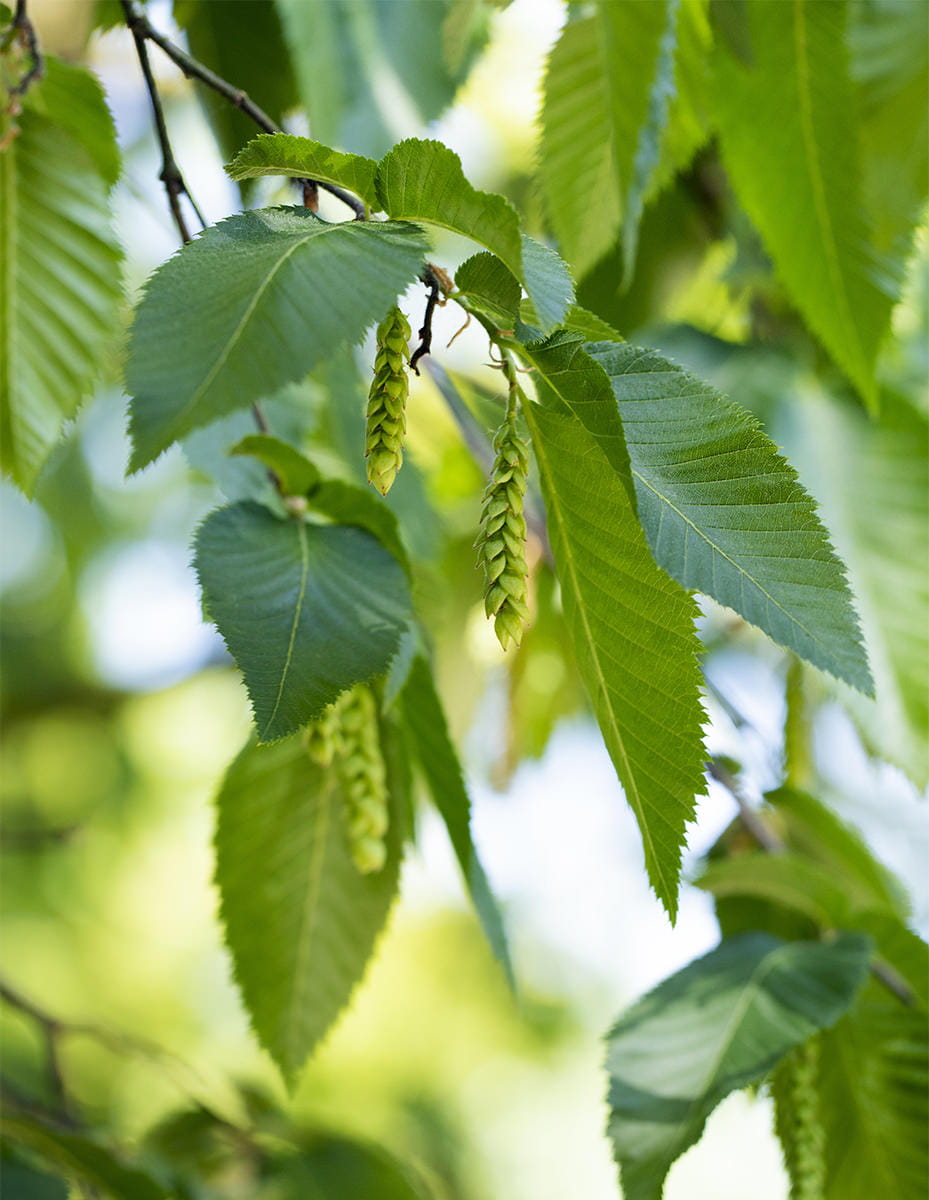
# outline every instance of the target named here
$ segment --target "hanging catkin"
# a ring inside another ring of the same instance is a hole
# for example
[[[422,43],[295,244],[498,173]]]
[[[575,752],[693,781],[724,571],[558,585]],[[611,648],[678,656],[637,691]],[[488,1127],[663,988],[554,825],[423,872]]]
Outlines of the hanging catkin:
[[[494,618],[495,632],[504,650],[519,644],[523,625],[527,619],[527,568],[525,554],[526,527],[524,505],[528,468],[528,448],[518,434],[516,424],[519,390],[512,363],[506,360],[504,368],[509,384],[509,395],[506,416],[494,439],[495,458],[489,482],[483,496],[479,535],[476,545],[479,565],[483,568],[485,584],[484,595],[486,615]]]
[[[368,481],[385,495],[389,490],[402,464],[402,447],[406,424],[406,403],[409,389],[408,368],[408,344],[410,329],[407,319],[398,307],[392,307],[377,329],[374,375],[369,392],[366,416],[366,436],[365,449]]]
[[[304,733],[304,744],[310,758],[320,767],[330,767],[340,747],[340,698],[326,708],[322,715],[308,725]]]
[[[388,796],[385,766],[381,751],[375,696],[367,685],[358,685],[340,698],[338,752],[335,762],[343,791],[349,843],[353,861],[360,872],[369,873],[382,870],[387,858],[386,834],[389,822]]]
[[[779,1096],[779,1133],[783,1131],[791,1184],[790,1200],[823,1200],[825,1189],[825,1138],[819,1108],[818,1078],[819,1062],[819,1038],[810,1039],[785,1059],[780,1068],[783,1089]]]

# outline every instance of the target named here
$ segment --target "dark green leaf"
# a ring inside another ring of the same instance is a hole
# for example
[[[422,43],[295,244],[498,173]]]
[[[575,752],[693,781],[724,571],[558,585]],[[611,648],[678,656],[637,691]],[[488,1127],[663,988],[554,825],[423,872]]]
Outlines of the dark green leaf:
[[[246,456],[256,458],[275,474],[285,493],[290,496],[303,496],[319,481],[319,470],[302,453],[288,443],[267,434],[252,434],[244,437],[233,446],[229,453],[236,456]]]
[[[283,1183],[287,1190],[280,1194],[286,1200],[351,1200],[432,1200],[432,1194],[406,1164],[400,1162],[377,1146],[339,1137],[322,1135],[302,1138],[304,1143],[299,1153],[285,1153],[271,1161],[270,1170],[272,1178]]]
[[[238,214],[207,230],[161,267],[149,281],[133,326],[126,380],[131,393],[132,471],[146,465],[179,437],[235,409],[260,399],[302,376],[340,347],[358,340],[420,272],[426,246],[421,230],[399,222],[329,224],[305,209],[282,207]]]
[[[715,104],[724,159],[740,200],[760,232],[790,297],[827,350],[873,408],[877,401],[874,372],[877,351],[888,327],[894,294],[871,241],[865,214],[854,107],[846,50],[846,5],[842,3],[797,3],[748,4],[753,62],[747,66],[725,50],[717,54]]]
[[[814,503],[753,416],[698,379],[658,355],[627,345],[598,343],[588,349],[611,379],[625,431],[642,523],[655,558],[683,586],[703,592],[736,611],[781,644],[866,693],[874,690],[843,566],[833,550]]]
[[[335,771],[323,771],[310,760],[299,736],[268,746],[248,745],[230,767],[219,795],[216,837],[216,881],[221,895],[221,915],[238,982],[257,1037],[290,1080],[348,1001],[362,975],[396,894],[400,843],[396,817],[397,796],[392,781],[393,804],[388,863],[380,872],[364,875],[357,871],[349,852],[342,796]]]
[[[868,968],[870,941],[857,935],[842,935],[830,943],[784,942],[764,934],[752,934],[728,941],[668,979],[628,1011],[608,1037],[610,1134],[626,1200],[659,1200],[664,1180],[673,1162],[699,1139],[709,1114],[729,1092],[760,1080],[783,1055],[818,1031],[834,1024],[851,1004]]]
[[[413,662],[407,683],[401,695],[401,709],[412,747],[434,802],[445,823],[468,890],[487,939],[511,986],[516,989],[503,920],[471,837],[470,824],[471,806],[458,757],[450,737],[441,701],[436,690],[429,665],[423,657],[417,657]]]
[[[456,287],[464,294],[468,304],[486,316],[500,328],[512,329],[519,318],[521,290],[518,280],[499,258],[487,252],[481,252],[466,260],[455,272]]]
[[[373,537],[362,529],[340,525],[318,525],[299,520],[281,520],[257,503],[241,502],[212,513],[198,530],[195,547],[195,563],[208,615],[216,624],[244,676],[261,741],[272,741],[296,730],[321,713],[345,688],[384,673],[412,616],[408,583],[402,565]]]
[[[14,121],[19,130],[0,153],[0,458],[4,471],[24,490],[30,493],[65,420],[73,415],[97,379],[118,330],[117,313],[122,296],[119,248],[111,226],[108,193],[120,170],[113,124],[98,81],[87,71],[46,56],[44,77],[34,82],[26,94],[22,113]]]
[[[282,133],[257,135],[227,165],[226,170],[231,178],[238,181],[270,175],[282,175],[299,178],[307,178],[344,187],[358,195],[369,207],[378,208],[378,200],[374,185],[374,180],[377,164],[375,160],[334,150],[308,138]]]
[[[649,879],[672,918],[675,913],[685,824],[694,816],[694,797],[703,790],[702,710],[699,699],[700,678],[693,621],[697,610],[692,600],[654,564],[626,489],[592,437],[576,418],[563,416],[533,404],[525,408],[541,480],[557,574],[561,584],[565,616],[579,665],[609,752],[641,830]]]

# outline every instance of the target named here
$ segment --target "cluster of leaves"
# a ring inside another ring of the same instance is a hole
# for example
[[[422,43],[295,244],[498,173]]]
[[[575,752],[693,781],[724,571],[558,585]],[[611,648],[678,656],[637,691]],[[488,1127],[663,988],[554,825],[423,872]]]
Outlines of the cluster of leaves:
[[[706,785],[696,593],[711,597],[794,655],[866,696],[905,678],[903,706],[917,729],[923,672],[906,637],[891,636],[870,668],[843,563],[797,473],[749,410],[659,353],[627,343],[608,323],[633,277],[647,211],[715,135],[736,200],[758,232],[793,308],[872,413],[882,407],[876,367],[925,195],[926,156],[888,78],[900,55],[915,95],[925,80],[896,9],[854,15],[843,1],[597,3],[574,10],[552,52],[545,81],[539,175],[559,253],[525,233],[508,199],[473,188],[454,153],[439,142],[409,136],[391,147],[391,115],[374,86],[346,99],[342,78],[379,43],[397,75],[405,70],[404,23],[428,12],[445,55],[403,75],[408,96],[426,120],[442,109],[482,35],[482,4],[354,6],[350,3],[256,5],[263,49],[290,44],[295,71],[276,72],[271,108],[283,114],[300,94],[319,139],[267,132],[243,145],[239,114],[213,114],[235,182],[284,175],[357,195],[366,219],[336,223],[296,205],[242,211],[206,230],[153,273],[135,310],[125,365],[134,473],[175,444],[255,460],[271,474],[253,473],[197,530],[194,555],[205,610],[241,671],[254,713],[255,735],[230,768],[217,797],[216,880],[237,980],[257,1036],[291,1082],[350,997],[392,908],[420,781],[443,818],[488,941],[511,977],[504,925],[470,836],[468,792],[435,681],[413,532],[359,477],[361,462],[338,471],[295,438],[243,433],[236,417],[255,404],[285,406],[293,388],[345,368],[354,385],[327,389],[332,410],[349,403],[359,376],[351,350],[425,272],[432,227],[470,239],[481,249],[456,269],[450,296],[482,329],[511,374],[517,361],[530,371],[533,395],[520,404],[545,513],[536,586],[539,623],[569,634],[576,669],[641,832],[648,880],[673,921],[687,825]],[[610,1135],[629,1198],[658,1198],[671,1163],[699,1137],[709,1112],[730,1091],[773,1077],[781,1132],[790,1158],[790,1099],[776,1068],[816,1035],[827,1197],[920,1193],[928,1163],[915,1132],[925,1114],[925,946],[908,929],[899,895],[866,850],[816,799],[787,788],[767,798],[778,852],[731,853],[725,838],[700,883],[717,897],[721,947],[662,984],[624,1016],[609,1036]],[[52,61],[6,117],[0,176],[3,469],[30,492],[65,419],[75,412],[109,344],[121,302],[119,258],[107,206],[120,164],[104,96],[90,73]],[[302,734],[341,694],[373,683],[390,808],[386,865],[364,874],[353,863],[340,778],[308,756]],[[9,1139],[95,1187],[127,1195],[69,1135],[14,1120]],[[244,83],[261,70],[206,3],[177,5],[196,50]],[[920,490],[922,417],[903,404],[881,434],[913,457],[901,508]],[[879,572],[863,600],[880,608],[888,585]],[[10,38],[4,71],[22,70],[20,46]],[[883,173],[887,159],[900,166],[892,198]],[[899,755],[920,779],[919,752]],[[333,410],[333,426],[362,418]]]

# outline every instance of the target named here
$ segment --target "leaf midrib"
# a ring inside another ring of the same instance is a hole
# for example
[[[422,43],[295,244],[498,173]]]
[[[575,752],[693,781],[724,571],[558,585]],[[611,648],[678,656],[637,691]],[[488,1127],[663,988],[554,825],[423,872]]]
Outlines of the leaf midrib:
[[[289,670],[292,664],[296,636],[305,598],[309,564],[309,559],[306,526],[300,521],[297,525],[297,532],[301,555],[301,576],[288,645],[277,694],[272,711],[265,724],[262,733],[262,740],[272,726],[280,705]]]

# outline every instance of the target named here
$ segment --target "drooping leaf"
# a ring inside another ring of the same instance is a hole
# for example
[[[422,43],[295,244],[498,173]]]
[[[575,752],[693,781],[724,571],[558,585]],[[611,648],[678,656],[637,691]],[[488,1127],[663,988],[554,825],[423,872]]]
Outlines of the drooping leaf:
[[[833,550],[814,503],[753,416],[698,379],[658,355],[632,346],[598,343],[587,349],[610,377],[622,417],[643,526],[656,559],[681,585],[709,594],[812,663],[869,694],[873,686],[843,565]]]
[[[401,711],[414,755],[419,764],[433,800],[444,821],[470,896],[490,947],[504,971],[511,986],[516,988],[503,920],[472,839],[470,827],[471,806],[458,757],[450,737],[441,701],[436,690],[429,664],[422,656],[414,658],[406,685],[401,694]]]
[[[866,743],[874,752],[901,766],[921,788],[929,781],[929,628],[925,619],[929,597],[929,478],[929,423],[910,403],[884,392],[880,423],[873,422],[810,384],[803,389],[802,402],[784,409],[775,433],[819,501],[840,553],[848,566],[867,643],[875,682],[875,703],[848,693],[845,698],[860,727]]]
[[[694,816],[694,796],[702,792],[703,745],[693,601],[654,564],[626,489],[597,444],[578,419],[531,405],[525,408],[545,500],[549,532],[568,625],[579,666],[609,752],[642,833],[647,870],[653,889],[674,918],[685,824]]]
[[[753,56],[749,66],[723,48],[716,58],[715,106],[724,160],[741,202],[761,234],[790,297],[817,336],[869,405],[877,405],[874,368],[878,348],[888,327],[895,290],[882,269],[866,224],[854,106],[846,48],[846,3],[811,3],[795,2],[747,5]]]
[[[518,280],[499,258],[485,251],[475,255],[465,261],[455,272],[455,283],[469,305],[485,315],[500,327],[512,330],[519,318],[521,290]]]
[[[121,300],[120,250],[111,225],[108,194],[120,170],[113,124],[99,83],[89,72],[46,55],[44,77],[30,85],[8,141],[0,153],[0,460],[4,471],[27,493],[32,491],[38,475],[67,418],[73,416],[98,377],[118,330],[117,310]]]
[[[297,88],[274,0],[238,0],[233,4],[218,4],[211,0],[174,0],[173,11],[175,21],[184,31],[192,54],[251,98],[276,122],[280,123],[286,113],[298,106]],[[197,94],[215,134],[224,158],[231,156],[254,134],[254,125],[249,117],[209,88],[197,88]]]
[[[374,180],[377,164],[375,160],[357,155],[343,153],[308,138],[282,133],[258,135],[239,151],[225,169],[232,179],[237,181],[271,175],[283,175],[298,178],[307,178],[341,186],[355,193],[371,208],[378,208],[378,200],[374,185]]]
[[[272,741],[295,731],[314,718],[346,688],[384,673],[412,616],[409,586],[402,566],[371,534],[353,526],[312,524],[302,520],[281,520],[258,504],[246,501],[216,511],[200,526],[195,543],[195,564],[208,615],[216,624],[245,679],[260,741]]]
[[[929,1148],[925,1131],[929,1125],[929,1039],[925,1013],[909,1009],[871,982],[851,1012],[820,1038],[819,1069],[820,1115],[825,1128],[826,1185],[823,1200],[872,1200],[877,1196],[892,1196],[901,1200],[922,1200],[929,1188]],[[775,1074],[774,1091],[776,1104],[781,1102],[782,1081]]]
[[[312,462],[290,444],[268,434],[250,434],[239,440],[229,451],[230,455],[253,457],[265,465],[277,478],[287,496],[303,496],[319,481],[319,472]]]
[[[256,1034],[288,1079],[292,1079],[348,1000],[361,977],[396,893],[399,856],[399,833],[392,818],[387,865],[380,871],[362,875],[353,864],[348,845],[343,799],[335,770],[324,771],[311,761],[299,735],[271,746],[248,745],[230,767],[219,794],[216,836],[216,880],[221,896],[221,916],[240,989]]]
[[[783,1055],[818,1031],[834,1024],[850,1006],[867,970],[870,951],[868,939],[852,934],[843,934],[830,943],[788,942],[760,933],[729,940],[660,984],[622,1017],[608,1036],[609,1134],[622,1179],[625,1200],[659,1200],[669,1167],[700,1137],[708,1115],[727,1094],[761,1079]]]
[[[151,1176],[136,1168],[124,1165],[110,1149],[84,1135],[53,1127],[34,1117],[6,1109],[2,1124],[2,1136],[13,1144],[29,1150],[58,1171],[70,1181],[98,1189],[113,1200],[169,1200],[169,1195]]]
[[[148,283],[133,326],[126,380],[131,396],[132,470],[140,469],[187,432],[261,398],[303,375],[340,347],[360,339],[368,326],[380,319],[400,292],[419,274],[426,246],[421,230],[402,222],[328,224],[304,208],[281,207],[238,214],[207,230],[158,269]]]

